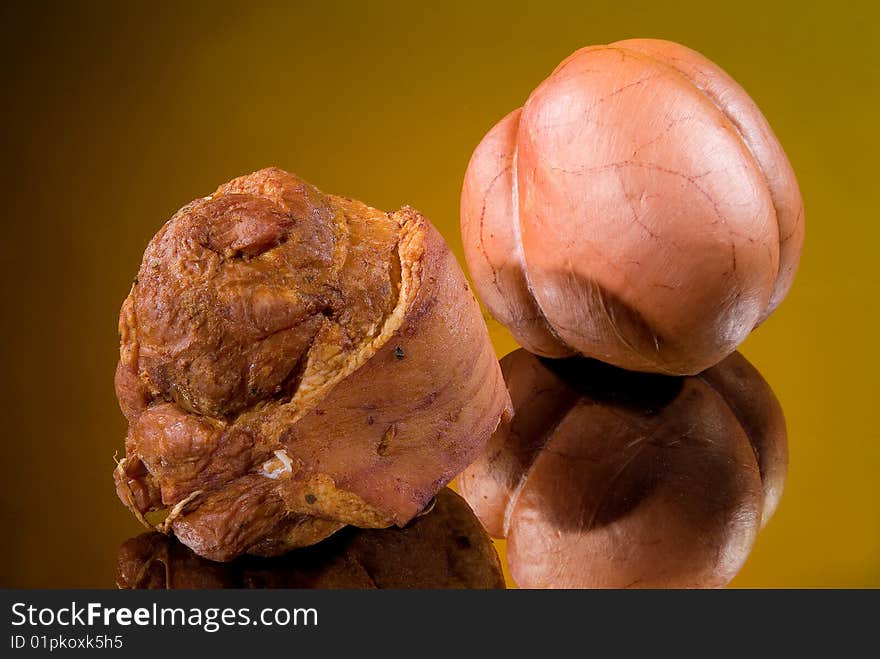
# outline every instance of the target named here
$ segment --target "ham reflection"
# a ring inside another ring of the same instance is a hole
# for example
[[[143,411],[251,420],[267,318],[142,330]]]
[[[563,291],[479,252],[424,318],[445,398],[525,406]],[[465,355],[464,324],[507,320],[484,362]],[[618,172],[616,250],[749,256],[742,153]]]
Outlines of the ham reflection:
[[[319,544],[269,559],[245,556],[228,563],[217,563],[198,556],[172,536],[155,532],[142,534],[123,543],[117,557],[117,587],[124,589],[314,588],[319,589],[434,589],[460,588],[485,589],[504,588],[504,581],[498,557],[491,541],[464,500],[447,487],[436,496],[434,507],[403,528],[377,529],[345,528]]]
[[[500,361],[515,410],[512,420],[503,419],[481,457],[458,478],[461,491],[492,536],[508,538],[507,557],[514,582],[526,588],[722,587],[742,568],[759,531],[774,513],[781,497],[787,469],[787,439],[782,409],[766,381],[742,355],[735,353],[697,376],[675,377],[630,372],[583,358],[548,360],[518,349]]]

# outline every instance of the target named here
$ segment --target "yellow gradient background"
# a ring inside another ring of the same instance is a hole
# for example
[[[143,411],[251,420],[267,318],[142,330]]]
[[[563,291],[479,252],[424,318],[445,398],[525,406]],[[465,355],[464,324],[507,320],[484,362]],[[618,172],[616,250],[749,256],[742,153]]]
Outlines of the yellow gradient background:
[[[634,37],[672,38],[701,51],[731,73],[759,103],[789,154],[806,199],[807,238],[798,278],[785,304],[742,348],[771,384],[785,409],[790,435],[791,470],[781,506],[733,586],[880,586],[880,436],[878,429],[878,240],[878,11],[873,3],[764,2],[285,3],[77,3],[4,8],[3,227],[0,255],[2,297],[3,431],[0,587],[112,586],[117,547],[141,529],[116,499],[111,482],[114,452],[121,451],[125,427],[111,386],[117,354],[116,316],[149,238],[176,209],[234,176],[273,164],[293,171],[325,190],[351,196],[385,209],[411,203],[432,218],[461,260],[457,209],[461,181],[471,151],[494,122],[522,101],[561,59],[580,46]],[[499,357],[516,347],[504,328],[489,323]]]

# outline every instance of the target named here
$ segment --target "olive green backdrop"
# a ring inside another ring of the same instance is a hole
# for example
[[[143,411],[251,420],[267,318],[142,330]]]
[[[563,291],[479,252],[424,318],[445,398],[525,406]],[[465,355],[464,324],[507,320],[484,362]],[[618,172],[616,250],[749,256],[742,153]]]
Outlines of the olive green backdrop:
[[[880,586],[880,433],[878,429],[878,262],[877,179],[880,16],[874,3],[763,2],[668,2],[382,3],[284,3],[245,7],[245,3],[75,3],[2,10],[4,191],[0,257],[3,316],[1,343],[3,376],[0,587],[112,586],[117,546],[140,528],[116,499],[110,474],[125,431],[111,385],[117,353],[116,316],[149,238],[178,207],[233,177],[271,164],[290,169],[327,191],[345,194],[387,209],[410,203],[432,218],[461,259],[457,201],[470,152],[490,125],[521,102],[561,59],[580,46],[632,37],[668,37],[700,50],[737,78],[761,106],[791,158],[805,196],[807,236],[800,272],[787,302],[742,348],[773,386],[785,409],[790,433],[791,470],[780,511],[760,537],[735,586]],[[499,357],[516,346],[504,329],[490,323]]]

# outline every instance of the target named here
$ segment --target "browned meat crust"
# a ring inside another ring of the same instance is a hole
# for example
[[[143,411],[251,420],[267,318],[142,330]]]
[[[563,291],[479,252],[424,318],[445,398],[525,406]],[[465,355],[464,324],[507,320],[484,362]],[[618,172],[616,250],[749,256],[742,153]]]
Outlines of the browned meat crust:
[[[116,489],[122,501],[148,526],[147,512],[166,511],[160,530],[171,530],[198,555],[227,561],[245,552],[272,555],[316,542],[347,524],[373,528],[404,524],[479,453],[509,402],[481,314],[454,256],[430,222],[409,206],[387,214],[350,199],[327,195],[284,170],[266,169],[222,185],[213,195],[192,202],[176,213],[152,239],[120,316],[121,349],[115,384],[120,405],[129,422],[125,457],[115,470]]]

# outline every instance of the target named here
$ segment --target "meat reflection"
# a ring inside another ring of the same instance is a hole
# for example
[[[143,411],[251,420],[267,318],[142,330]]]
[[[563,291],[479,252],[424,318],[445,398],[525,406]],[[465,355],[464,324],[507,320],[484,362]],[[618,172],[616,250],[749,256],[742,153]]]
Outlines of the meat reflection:
[[[675,377],[629,372],[589,359],[547,360],[520,349],[502,359],[502,369],[516,411],[512,420],[503,420],[481,457],[459,477],[460,489],[492,536],[508,538],[508,561],[513,578],[520,587],[716,587],[726,585],[744,564],[760,528],[767,523],[779,503],[787,469],[787,439],[782,409],[768,384],[744,357],[737,353],[697,376]]]
[[[413,589],[466,588],[481,589],[504,588],[504,581],[498,557],[491,541],[464,500],[448,488],[438,494],[432,508],[403,528],[379,529],[345,528],[319,544],[269,559],[245,556],[228,563],[217,563],[198,556],[172,536],[154,532],[128,539],[120,548],[117,561],[117,585],[124,589],[295,588],[340,589]]]

